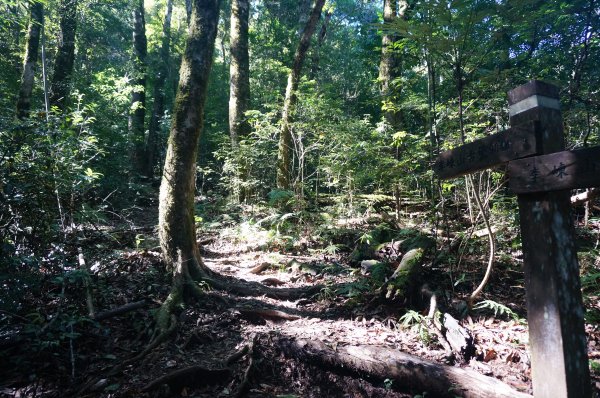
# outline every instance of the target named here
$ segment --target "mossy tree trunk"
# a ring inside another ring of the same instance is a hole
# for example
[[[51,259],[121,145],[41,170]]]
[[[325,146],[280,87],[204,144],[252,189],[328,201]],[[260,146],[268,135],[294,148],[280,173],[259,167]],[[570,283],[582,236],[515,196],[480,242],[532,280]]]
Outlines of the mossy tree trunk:
[[[239,140],[250,133],[251,127],[244,113],[249,109],[250,97],[250,81],[248,37],[249,27],[250,0],[232,0],[230,20],[230,47],[231,59],[229,67],[230,77],[229,120],[229,129],[232,149],[235,153],[237,164],[236,174],[241,182],[238,192],[238,202],[243,203],[249,195],[249,191],[244,183],[248,178],[247,166],[239,150]]]
[[[162,251],[167,267],[173,274],[173,289],[159,313],[158,320],[159,327],[164,330],[167,328],[170,314],[177,304],[188,294],[197,293],[197,286],[194,282],[210,272],[202,262],[196,241],[194,206],[196,167],[198,144],[203,125],[203,114],[207,93],[209,75],[212,65],[213,52],[217,29],[220,0],[194,0],[187,42],[181,65],[179,84],[176,97],[160,191],[159,216],[159,235]]]
[[[145,145],[144,174],[148,177],[152,177],[156,160],[157,150],[157,140],[160,129],[160,123],[164,112],[165,92],[165,83],[169,74],[169,65],[171,34],[171,24],[173,4],[173,0],[167,0],[165,18],[163,24],[163,33],[160,51],[159,69],[154,86],[153,94],[154,102]]]
[[[311,79],[317,79],[320,69],[320,56],[321,50],[325,40],[327,34],[327,30],[329,22],[332,16],[332,10],[327,10],[319,32],[317,38],[316,47],[313,52],[312,62],[310,74]]]
[[[71,77],[73,72],[75,49],[75,38],[77,26],[77,18],[78,0],[62,0],[60,6],[59,13],[60,17],[60,31],[58,49],[55,60],[50,92],[50,106],[57,106],[60,110],[64,110],[67,102],[70,91]]]
[[[31,105],[31,95],[33,90],[35,75],[35,70],[38,57],[38,52],[44,15],[43,3],[37,1],[33,1],[30,6],[30,19],[26,45],[26,50],[24,58],[21,84],[16,109],[16,114],[19,119],[28,118]]]
[[[291,188],[291,178],[293,145],[291,127],[291,116],[297,100],[296,93],[300,80],[302,67],[310,44],[311,38],[314,32],[322,10],[325,0],[315,0],[312,10],[301,35],[300,41],[295,53],[294,58],[293,65],[288,76],[285,98],[282,114],[278,151],[277,178],[277,188],[288,190]]]
[[[144,160],[144,147],[146,96],[145,94],[146,78],[146,70],[147,40],[145,30],[145,13],[143,0],[137,0],[134,6],[133,15],[133,41],[134,55],[133,88],[131,96],[131,107],[128,122],[129,132],[134,143],[133,162],[137,170],[143,172]]]
[[[401,60],[395,45],[399,38],[395,33],[389,31],[390,25],[400,18],[404,18],[408,5],[405,0],[384,0],[383,21],[384,19],[384,31],[382,37],[382,48],[379,71],[380,92],[382,97],[382,108],[384,119],[388,128],[390,128],[394,134],[402,129],[402,117],[395,104],[398,100],[399,90],[395,87],[393,83],[401,74]],[[400,183],[398,182],[393,184],[393,189],[396,205],[396,219],[399,220],[400,208]],[[401,154],[401,149],[398,145],[395,149],[395,156],[396,160],[400,160]]]
[[[401,61],[399,55],[394,47],[399,38],[395,33],[389,31],[389,25],[393,24],[397,19],[405,17],[405,13],[408,6],[405,0],[384,0],[383,21],[384,19],[384,31],[382,37],[382,50],[379,71],[379,76],[380,90],[382,97],[382,106],[385,120],[389,126],[396,130],[400,128],[400,113],[394,109],[394,93],[393,80],[400,76],[400,67]]]
[[[239,138],[249,133],[250,127],[245,117],[244,113],[248,110],[250,95],[248,39],[249,0],[232,0],[231,9],[230,44],[231,57],[230,70],[229,126],[232,148],[235,150],[238,146]]]

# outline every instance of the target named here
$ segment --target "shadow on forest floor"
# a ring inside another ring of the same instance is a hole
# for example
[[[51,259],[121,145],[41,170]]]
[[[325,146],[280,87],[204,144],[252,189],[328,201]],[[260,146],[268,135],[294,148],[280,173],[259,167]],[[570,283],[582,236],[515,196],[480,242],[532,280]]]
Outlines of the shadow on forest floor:
[[[148,307],[97,322],[86,317],[85,289],[86,279],[73,270],[61,279],[42,277],[39,292],[23,291],[22,304],[30,313],[0,312],[3,336],[20,336],[20,340],[4,339],[0,348],[5,359],[0,366],[0,396],[60,397],[64,396],[141,397],[191,396],[198,397],[410,397],[427,392],[408,388],[393,381],[302,360],[281,350],[280,341],[288,338],[319,342],[331,348],[350,346],[371,346],[409,353],[434,362],[457,366],[499,379],[517,390],[531,393],[530,373],[522,282],[518,258],[503,258],[498,265],[483,297],[488,306],[464,317],[460,323],[473,336],[476,355],[466,363],[447,352],[424,319],[430,302],[417,299],[398,301],[386,300],[372,277],[356,261],[352,267],[347,253],[329,253],[304,247],[287,250],[239,242],[224,234],[203,236],[203,256],[207,266],[229,280],[248,289],[249,294],[241,295],[207,289],[204,299],[181,309],[175,335],[140,361],[111,376],[111,369],[143,349],[151,338],[154,311],[168,294],[170,284],[156,249],[131,248],[139,245],[139,234],[135,231],[119,236],[122,250],[114,251],[115,240],[88,234],[83,252],[92,272],[90,281],[96,309],[106,309],[145,299]],[[449,270],[451,255],[431,266],[437,252],[430,252],[420,279],[438,292],[439,308],[457,317],[461,314],[455,298],[467,295],[484,272],[477,250],[470,256],[468,246],[461,264]],[[600,338],[596,325],[588,325],[591,359],[600,357],[595,345]],[[289,300],[276,293],[288,291],[307,293]],[[65,250],[74,256],[82,241]],[[425,228],[413,223],[413,228]]]

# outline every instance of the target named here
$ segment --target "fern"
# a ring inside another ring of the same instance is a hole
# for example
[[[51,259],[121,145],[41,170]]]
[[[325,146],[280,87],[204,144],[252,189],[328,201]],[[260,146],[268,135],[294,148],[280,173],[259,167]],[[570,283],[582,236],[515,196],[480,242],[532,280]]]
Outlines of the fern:
[[[498,317],[498,315],[503,316],[508,316],[516,321],[520,321],[519,316],[512,310],[508,307],[500,303],[496,302],[492,300],[483,300],[474,307],[474,309],[488,309],[494,311],[494,317]]]
[[[412,327],[420,325],[423,321],[424,320],[424,316],[413,310],[410,310],[400,318],[401,325],[406,328]]]
[[[417,332],[421,341],[425,344],[429,344],[431,341],[431,337],[427,328],[425,325],[425,317],[419,313],[413,310],[410,310],[399,319],[403,328],[409,328],[413,331]]]

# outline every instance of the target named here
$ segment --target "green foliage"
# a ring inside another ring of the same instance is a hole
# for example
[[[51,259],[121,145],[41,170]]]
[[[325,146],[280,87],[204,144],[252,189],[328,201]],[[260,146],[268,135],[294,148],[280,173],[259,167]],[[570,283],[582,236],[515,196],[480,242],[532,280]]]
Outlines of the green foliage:
[[[84,207],[85,203],[92,200],[92,193],[102,179],[102,173],[94,170],[94,164],[104,153],[104,147],[92,130],[95,119],[90,109],[82,107],[64,115],[52,115],[48,121],[33,119],[11,128],[0,128],[0,189],[0,198],[3,204],[0,208],[0,219],[4,220],[0,232],[0,236],[4,249],[14,254],[41,253],[49,242],[56,239],[59,232],[64,232],[83,220],[89,220],[89,208]]]
[[[421,340],[426,344],[427,344],[431,341],[431,337],[428,331],[425,321],[425,317],[419,313],[413,310],[409,310],[399,319],[402,327],[411,329],[412,331],[417,332]]]
[[[496,302],[492,300],[483,300],[474,306],[473,309],[477,310],[478,309],[483,309],[492,310],[494,313],[494,317],[501,316],[507,316],[511,318],[516,321],[521,321],[518,315],[512,310],[508,307],[500,303]]]
[[[391,266],[387,263],[381,263],[381,262],[374,265],[370,270],[370,276],[372,281],[375,286],[381,286],[392,273]]]
[[[275,189],[270,191],[268,195],[268,201],[270,206],[277,207],[287,207],[290,203],[290,202],[294,197],[294,193],[286,190]]]

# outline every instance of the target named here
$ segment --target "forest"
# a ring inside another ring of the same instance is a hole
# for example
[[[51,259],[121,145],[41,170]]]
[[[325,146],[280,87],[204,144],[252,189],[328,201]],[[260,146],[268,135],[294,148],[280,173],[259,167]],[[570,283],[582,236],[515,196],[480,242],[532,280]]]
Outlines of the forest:
[[[0,397],[548,397],[591,398],[600,392],[600,3],[591,0],[0,0]]]

